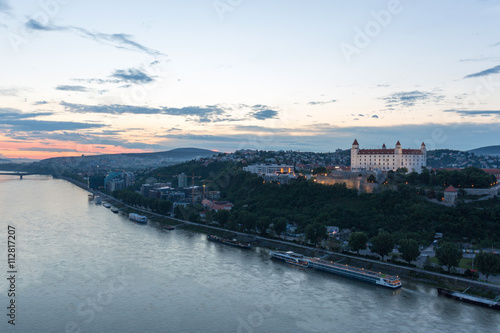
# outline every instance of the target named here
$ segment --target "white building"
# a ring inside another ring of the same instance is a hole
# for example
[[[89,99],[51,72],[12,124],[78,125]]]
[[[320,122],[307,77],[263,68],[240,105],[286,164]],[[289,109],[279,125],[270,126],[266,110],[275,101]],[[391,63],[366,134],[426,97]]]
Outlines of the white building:
[[[250,165],[242,168],[244,169],[242,170],[257,174],[285,174],[294,173],[294,166],[290,165],[280,164],[281,165],[275,164],[253,164],[255,165]]]
[[[355,138],[351,150],[351,171],[370,170],[395,171],[399,168],[407,168],[409,172],[415,171],[421,174],[422,168],[426,166],[426,148],[424,143],[422,143],[420,149],[402,149],[399,140],[394,149],[387,149],[384,143],[381,149],[359,149],[359,144]]]

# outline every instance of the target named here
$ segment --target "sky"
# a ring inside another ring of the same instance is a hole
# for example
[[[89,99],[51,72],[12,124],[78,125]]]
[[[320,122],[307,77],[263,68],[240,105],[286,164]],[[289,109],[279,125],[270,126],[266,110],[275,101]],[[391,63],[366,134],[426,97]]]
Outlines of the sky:
[[[0,0],[0,158],[22,158],[41,159],[50,157],[129,152],[163,151],[181,147],[194,147],[229,152],[239,149],[290,150],[325,152],[349,148],[356,138],[361,148],[393,147],[399,139],[404,148],[419,148],[424,141],[428,150],[445,148],[464,150],[500,144],[500,1],[488,0],[399,1],[275,0],[168,0],[158,1]]]

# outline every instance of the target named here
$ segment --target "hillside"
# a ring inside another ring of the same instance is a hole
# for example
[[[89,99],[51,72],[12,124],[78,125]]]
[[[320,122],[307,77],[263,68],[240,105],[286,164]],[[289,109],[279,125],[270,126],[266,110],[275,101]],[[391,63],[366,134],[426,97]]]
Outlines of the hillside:
[[[215,155],[216,153],[210,150],[194,148],[178,148],[169,151],[146,153],[134,153],[112,154],[66,157],[49,158],[33,164],[38,167],[62,170],[70,169],[84,171],[95,168],[100,168],[101,170],[112,169],[127,169],[131,170],[170,165],[186,161]]]
[[[500,145],[496,145],[494,146],[490,146],[473,149],[468,151],[477,155],[485,155],[500,156]]]

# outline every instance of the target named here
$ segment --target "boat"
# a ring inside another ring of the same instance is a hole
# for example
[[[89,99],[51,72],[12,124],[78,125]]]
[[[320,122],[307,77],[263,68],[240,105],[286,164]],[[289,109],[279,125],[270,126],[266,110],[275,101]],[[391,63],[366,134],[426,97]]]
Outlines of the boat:
[[[174,226],[168,225],[163,227],[165,228],[163,229],[169,230],[173,230],[176,228]]]
[[[102,202],[102,200],[100,196],[95,196],[94,201],[96,205],[100,205]]]
[[[235,239],[230,239],[217,236],[213,235],[208,235],[206,240],[223,243],[224,244],[238,247],[248,249],[252,248],[252,245],[249,243],[240,242]]]
[[[102,206],[106,208],[110,208],[112,206],[108,203],[103,203]]]
[[[450,298],[464,302],[491,308],[496,310],[500,310],[500,296],[499,296],[493,300],[481,297],[463,293],[454,291],[447,289],[441,288],[437,288],[438,294]]]
[[[111,210],[113,213],[118,214],[119,210],[118,208],[114,207],[112,207]]]
[[[388,275],[350,266],[323,260],[318,258],[308,257],[290,251],[286,252],[282,251],[270,251],[270,256],[290,264],[311,268],[324,271],[338,275],[359,280],[370,283],[394,289],[401,287],[402,285],[400,278],[397,276]]]
[[[307,261],[303,255],[295,253],[292,251],[282,252],[284,251],[270,251],[270,255],[274,258],[284,261],[289,264],[297,265],[298,266],[307,267],[309,266],[309,262]]]
[[[129,218],[130,220],[142,223],[147,223],[147,217],[145,216],[134,213],[129,213]]]

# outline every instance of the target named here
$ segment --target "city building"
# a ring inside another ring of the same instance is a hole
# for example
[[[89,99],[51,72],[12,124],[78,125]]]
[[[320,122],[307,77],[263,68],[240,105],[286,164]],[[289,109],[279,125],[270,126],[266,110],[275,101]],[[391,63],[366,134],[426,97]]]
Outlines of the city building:
[[[261,174],[259,175],[268,174],[287,174],[294,173],[294,167],[293,165],[277,164],[253,164],[255,165],[250,165],[242,168],[244,169],[242,170],[247,171],[256,174]]]
[[[187,176],[183,173],[182,173],[178,175],[178,188],[186,188],[187,186]]]
[[[381,149],[359,149],[359,145],[356,139],[355,139],[352,145],[351,152],[351,171],[372,170],[391,171],[389,170],[395,171],[399,168],[406,168],[409,172],[416,171],[417,173],[421,173],[423,167],[426,167],[427,155],[426,147],[424,143],[422,143],[420,149],[403,149],[399,141],[396,144],[395,149],[387,149],[384,143]]]
[[[107,190],[111,191],[120,190],[133,185],[135,181],[135,174],[132,172],[116,171],[114,172],[110,171],[107,175],[104,180],[104,186]]]

